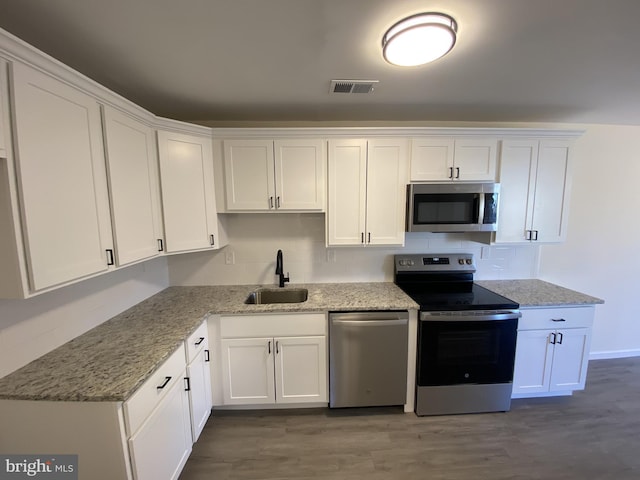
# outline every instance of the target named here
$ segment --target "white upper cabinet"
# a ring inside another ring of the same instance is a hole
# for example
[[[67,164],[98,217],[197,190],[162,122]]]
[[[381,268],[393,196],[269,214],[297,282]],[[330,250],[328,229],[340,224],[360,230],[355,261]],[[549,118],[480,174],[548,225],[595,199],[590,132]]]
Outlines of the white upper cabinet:
[[[160,204],[156,149],[154,139],[154,131],[148,126],[133,118],[110,107],[103,107],[104,126],[112,220],[114,235],[116,263],[120,266],[156,256],[160,253],[163,243],[159,218]]]
[[[498,146],[498,140],[494,138],[472,137],[466,138],[444,137],[417,137],[412,139],[411,157],[410,180],[416,182],[471,181],[482,181],[493,182],[496,178],[496,170]]]
[[[329,140],[328,168],[329,172],[327,227],[327,245],[404,245],[406,191],[408,160],[408,141],[402,138],[386,138],[384,139],[351,139]]]
[[[224,156],[226,207],[228,211],[324,211],[325,173],[325,160],[324,145],[321,139],[281,139],[277,140],[241,139],[241,140],[224,140]]]
[[[96,100],[63,82],[16,61],[12,66],[12,86],[15,118],[14,131],[16,172],[24,243],[30,290],[37,291],[108,270],[113,256],[113,250],[101,123],[100,108]]]
[[[167,253],[174,253],[217,248],[221,247],[220,242],[215,201],[213,163],[211,138],[185,134],[171,131],[157,131],[165,238],[166,242],[165,249]]]
[[[526,140],[503,140],[499,178],[501,185],[498,227],[495,237],[495,243],[550,242],[560,242],[565,239],[569,196],[570,142],[565,140],[547,140],[530,139]]]

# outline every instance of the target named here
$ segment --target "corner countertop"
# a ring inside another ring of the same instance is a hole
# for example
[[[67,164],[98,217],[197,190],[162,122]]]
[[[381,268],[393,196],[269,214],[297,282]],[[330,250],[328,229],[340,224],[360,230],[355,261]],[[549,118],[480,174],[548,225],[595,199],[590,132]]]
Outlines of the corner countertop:
[[[508,298],[520,304],[520,308],[534,307],[565,306],[579,306],[599,304],[604,303],[604,300],[594,297],[544,281],[536,279],[526,279],[522,280],[482,280],[474,282],[498,294]]]
[[[138,304],[25,366],[0,380],[0,399],[66,401],[125,401],[180,345],[201,323],[207,314],[234,314],[376,310],[404,310],[417,309],[418,305],[394,284],[388,283],[297,284],[290,287],[308,288],[309,294],[307,302],[295,304],[249,305],[243,303],[250,292],[263,286],[257,285],[170,287]]]

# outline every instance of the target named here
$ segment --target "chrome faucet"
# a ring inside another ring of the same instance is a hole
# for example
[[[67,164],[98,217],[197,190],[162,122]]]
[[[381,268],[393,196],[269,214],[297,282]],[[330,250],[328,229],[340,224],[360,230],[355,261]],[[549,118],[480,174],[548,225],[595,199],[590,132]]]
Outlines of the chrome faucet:
[[[282,250],[278,250],[277,253],[275,274],[279,276],[279,287],[284,287],[286,282],[290,281],[288,272],[286,277],[283,272],[283,255]]]

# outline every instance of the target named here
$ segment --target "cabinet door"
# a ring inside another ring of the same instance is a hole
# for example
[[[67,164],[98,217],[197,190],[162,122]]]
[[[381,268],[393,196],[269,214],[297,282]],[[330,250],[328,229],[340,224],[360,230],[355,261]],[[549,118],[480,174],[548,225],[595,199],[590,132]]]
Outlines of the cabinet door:
[[[17,173],[30,285],[33,290],[38,290],[108,270],[106,249],[113,249],[112,241],[100,113],[100,108],[95,100],[70,86],[16,61],[13,66],[13,84]]]
[[[373,139],[368,142],[366,213],[366,244],[377,245],[404,245],[406,198],[407,172],[409,160],[408,155],[408,142],[404,139]]]
[[[174,383],[171,389],[141,427],[129,440],[129,444],[135,480],[177,479],[187,460],[192,448],[192,442],[190,425],[188,396],[182,379]]]
[[[274,343],[272,338],[242,338],[238,339],[221,339],[223,395],[224,404],[273,404],[275,400],[274,371]]]
[[[538,154],[535,196],[531,229],[537,232],[537,242],[562,242],[566,236],[566,223],[568,211],[569,183],[569,143],[564,141],[541,141]]]
[[[312,337],[285,337],[275,338],[275,367],[276,403],[299,403],[328,402],[327,387],[327,368],[326,337],[322,336]]]
[[[325,175],[324,175],[326,159],[323,146],[323,140],[278,140],[274,141],[275,157],[275,174],[276,196],[275,205],[278,210],[301,210],[320,211],[324,210]]]
[[[549,388],[553,356],[553,346],[550,342],[550,336],[552,332],[548,330],[532,330],[528,331],[518,331],[516,349],[516,354],[514,370],[513,389],[513,394],[519,394],[547,392]]]
[[[104,106],[103,111],[107,164],[112,220],[114,235],[116,262],[118,266],[159,255],[160,229],[158,225],[159,201],[157,159],[154,143],[154,132],[150,127],[112,108]]]
[[[326,215],[327,229],[327,245],[360,245],[364,242],[367,176],[367,141],[359,139],[329,140],[328,171],[328,210]]]
[[[527,241],[527,230],[531,230],[531,221],[533,214],[534,199],[536,179],[536,169],[538,153],[538,140],[504,140],[502,146],[501,163],[499,177],[501,188],[499,202],[498,227],[495,237],[495,243],[521,243]]]
[[[274,157],[272,140],[224,140],[224,161],[227,210],[269,210],[275,208],[275,200]]]
[[[497,139],[481,138],[472,138],[468,139],[456,139],[455,144],[453,179],[463,181],[483,181],[494,182],[496,178],[497,150]]]
[[[195,443],[199,437],[211,413],[212,405],[211,374],[208,360],[209,356],[208,343],[205,339],[201,350],[187,367],[187,375],[189,379],[190,388],[189,393],[189,398],[191,417],[191,429],[193,442]]]
[[[586,380],[590,342],[590,329],[586,328],[580,328],[576,329],[567,329],[556,332],[556,340],[553,359],[553,365],[550,382],[550,391],[566,391],[584,389]]]
[[[167,131],[158,131],[158,144],[160,167],[163,213],[166,243],[165,248],[168,253],[217,248],[217,220],[215,204],[212,149],[211,139]]]
[[[454,155],[454,139],[451,137],[430,137],[426,138],[412,138],[410,177],[411,181],[447,181],[451,180],[453,175]]]

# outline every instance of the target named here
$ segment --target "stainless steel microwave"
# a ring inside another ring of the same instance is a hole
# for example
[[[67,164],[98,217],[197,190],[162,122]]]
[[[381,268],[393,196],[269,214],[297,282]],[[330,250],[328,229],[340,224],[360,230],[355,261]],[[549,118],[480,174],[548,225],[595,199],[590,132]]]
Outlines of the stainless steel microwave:
[[[495,183],[461,183],[431,184],[413,183],[408,185],[407,192],[406,232],[448,232],[493,231],[497,229],[498,202],[500,185]]]

